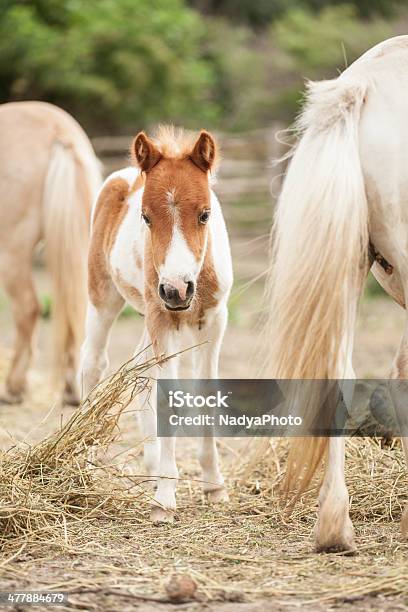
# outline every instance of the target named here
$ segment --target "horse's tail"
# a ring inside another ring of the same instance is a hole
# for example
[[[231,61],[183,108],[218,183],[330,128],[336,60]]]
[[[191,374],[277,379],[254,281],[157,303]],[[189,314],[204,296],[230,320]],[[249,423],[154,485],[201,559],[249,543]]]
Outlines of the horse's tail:
[[[298,126],[303,134],[294,152],[279,200],[272,235],[274,241],[270,274],[267,287],[269,320],[267,367],[268,374],[280,379],[331,379],[345,377],[343,352],[353,333],[355,316],[366,262],[368,243],[368,221],[366,195],[359,153],[359,121],[367,86],[341,77],[335,80],[309,84],[305,108],[299,119]],[[292,441],[285,483],[286,489],[300,492],[307,487],[327,449],[327,438],[300,438]],[[314,418],[324,418],[322,407],[315,406]]]
[[[89,240],[89,228],[92,205],[101,182],[100,165],[89,142],[84,134],[74,135],[68,142],[57,140],[53,144],[45,180],[43,201],[44,211],[44,224],[47,266],[51,274],[53,292],[52,313],[54,328],[54,372],[56,381],[60,380],[64,370],[69,367],[75,370],[78,354],[84,331],[84,322],[87,294],[87,256]]]

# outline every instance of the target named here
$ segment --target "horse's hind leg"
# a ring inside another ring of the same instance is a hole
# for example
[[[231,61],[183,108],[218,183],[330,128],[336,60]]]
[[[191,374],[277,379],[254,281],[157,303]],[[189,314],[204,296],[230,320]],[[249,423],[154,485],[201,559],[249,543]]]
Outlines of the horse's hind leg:
[[[65,373],[64,380],[63,399],[63,404],[71,406],[77,406],[80,402],[79,392],[77,382],[77,374],[76,370],[77,362],[76,350],[74,340],[72,337],[71,344],[66,353]]]
[[[319,508],[318,519],[315,529],[315,544],[317,552],[344,551],[355,551],[354,536],[354,529],[349,516],[349,497],[344,476],[345,442],[344,438],[332,437],[329,442],[327,465],[319,497]]]
[[[355,551],[354,529],[349,516],[349,497],[345,480],[345,437],[331,437],[329,441],[327,459],[323,482],[319,494],[319,506],[318,519],[314,530],[316,551],[320,552],[341,551]],[[348,351],[347,364],[345,376],[347,380],[353,380],[355,376],[351,363],[351,355],[352,347],[349,346]],[[346,402],[352,399],[344,396]]]
[[[408,320],[408,319],[407,319],[404,332],[399,349],[395,358],[391,374],[391,379],[401,379],[407,381],[400,386],[395,382],[390,384],[390,390],[397,416],[398,423],[404,435],[401,438],[407,465],[408,467],[408,439],[407,435],[408,429]],[[408,503],[404,510],[401,521],[401,530],[405,538],[408,538]]]
[[[0,272],[5,289],[10,299],[16,327],[16,334],[14,354],[9,372],[6,379],[5,390],[0,396],[0,402],[13,404],[21,402],[26,389],[27,373],[32,354],[32,343],[33,335],[40,309],[33,282],[31,268],[31,259],[22,260],[18,259],[9,260],[6,265],[2,265]]]

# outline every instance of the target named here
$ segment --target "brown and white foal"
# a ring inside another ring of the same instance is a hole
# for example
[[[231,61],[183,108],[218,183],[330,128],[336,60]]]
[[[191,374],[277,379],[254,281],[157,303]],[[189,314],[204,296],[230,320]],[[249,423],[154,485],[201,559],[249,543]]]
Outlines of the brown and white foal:
[[[134,140],[132,153],[137,167],[129,167],[114,173],[106,179],[95,206],[89,261],[89,300],[85,341],[82,350],[81,384],[85,395],[99,382],[108,365],[106,349],[111,326],[126,301],[145,316],[145,329],[137,351],[145,349],[146,356],[170,354],[204,342],[202,346],[170,360],[152,373],[152,378],[217,378],[220,347],[227,320],[227,301],[232,283],[232,269],[229,241],[220,205],[210,185],[210,177],[216,161],[216,145],[210,133],[202,131],[195,142],[186,133],[163,126],[152,141],[142,131]],[[175,438],[156,439],[155,389],[148,401],[143,402],[141,417],[144,439],[144,458],[147,474],[159,477],[151,516],[154,521],[171,521],[176,505],[175,492],[178,473],[175,458]],[[228,499],[220,469],[214,437],[202,438],[200,457],[203,474],[204,490],[212,502]]]

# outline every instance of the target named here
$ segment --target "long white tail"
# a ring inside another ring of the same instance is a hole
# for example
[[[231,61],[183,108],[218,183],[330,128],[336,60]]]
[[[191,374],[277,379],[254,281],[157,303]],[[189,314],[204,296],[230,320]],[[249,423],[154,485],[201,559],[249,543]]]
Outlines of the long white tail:
[[[298,125],[303,134],[294,152],[279,201],[272,235],[274,240],[271,269],[268,285],[268,302],[269,316],[267,374],[273,378],[296,379],[322,379],[341,378],[345,376],[344,346],[353,336],[355,315],[366,264],[368,241],[368,217],[363,175],[360,161],[358,132],[360,115],[367,87],[343,77],[334,80],[312,83],[308,87],[306,104]],[[326,449],[326,438],[303,438],[293,441],[286,476],[286,488],[304,490],[313,475]]]
[[[101,183],[100,165],[88,140],[84,134],[82,138],[75,137],[68,143],[57,140],[53,146],[46,176],[43,197],[46,252],[48,268],[51,274],[53,290],[53,304],[52,313],[54,325],[54,360],[56,380],[60,379],[64,371],[75,370],[80,346],[83,338],[87,293],[87,257],[89,238],[89,230],[91,207]]]

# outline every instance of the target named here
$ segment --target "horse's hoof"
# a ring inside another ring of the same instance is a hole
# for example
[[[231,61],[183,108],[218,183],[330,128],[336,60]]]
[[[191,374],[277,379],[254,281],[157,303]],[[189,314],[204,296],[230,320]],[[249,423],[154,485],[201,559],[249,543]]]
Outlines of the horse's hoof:
[[[356,547],[354,537],[354,529],[349,518],[347,518],[342,528],[335,531],[332,528],[329,533],[324,533],[321,527],[315,529],[315,551],[321,553],[336,553],[343,552],[351,555],[356,553]]]
[[[403,538],[408,540],[408,504],[407,504],[404,509],[401,520],[401,530]]]
[[[62,399],[62,402],[64,406],[75,408],[79,406],[81,402],[79,397],[76,393],[68,392],[64,392]]]
[[[320,544],[316,543],[315,548],[316,553],[344,553],[348,555],[352,555],[356,554],[357,550],[355,545],[354,540],[339,540],[339,541],[331,543]]]
[[[23,393],[22,392],[18,393],[12,393],[5,389],[1,389],[0,392],[0,404],[5,405],[17,405],[22,403],[24,399]]]
[[[150,516],[150,520],[155,524],[168,523],[173,523],[174,519],[174,512],[158,506],[153,506],[151,510]]]
[[[208,502],[216,504],[217,503],[225,503],[229,502],[229,495],[227,489],[224,487],[218,489],[212,490],[206,492],[206,497]]]

